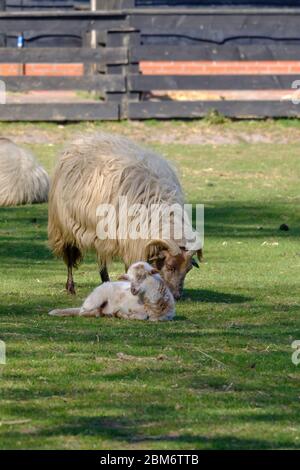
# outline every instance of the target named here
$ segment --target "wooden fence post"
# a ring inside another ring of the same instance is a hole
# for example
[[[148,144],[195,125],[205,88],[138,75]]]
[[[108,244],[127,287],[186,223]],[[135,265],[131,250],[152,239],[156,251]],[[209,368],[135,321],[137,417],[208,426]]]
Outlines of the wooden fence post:
[[[0,33],[0,47],[6,47],[7,38],[5,33]],[[6,0],[0,0],[0,11],[5,11],[6,9]]]
[[[133,29],[130,29],[122,31],[108,31],[107,34],[106,47],[126,47],[128,52],[127,56],[128,60],[126,64],[120,65],[111,65],[107,62],[106,69],[106,74],[121,74],[125,79],[126,90],[122,93],[113,93],[107,92],[106,95],[107,101],[111,101],[118,102],[120,107],[120,119],[124,119],[128,118],[128,101],[138,101],[140,96],[140,92],[131,92],[128,88],[128,76],[131,72],[137,74],[139,71],[139,63],[130,63],[130,48],[134,45],[139,44],[140,38],[139,32]]]
[[[121,75],[125,78],[126,89],[123,93],[119,92],[116,93],[106,92],[106,100],[109,102],[119,103],[119,118],[123,119],[128,117],[128,100],[132,100],[134,101],[139,99],[140,93],[132,93],[127,90],[127,79],[128,73],[138,73],[138,64],[132,64],[128,63],[119,65],[107,63],[99,69],[98,69],[100,73],[114,74]],[[107,45],[105,47],[126,47],[128,51],[133,44],[139,44],[139,33],[133,29],[129,28],[119,30],[111,30],[98,33],[97,44]],[[129,9],[135,7],[136,0],[96,0],[96,4],[97,10],[101,10],[108,11]]]

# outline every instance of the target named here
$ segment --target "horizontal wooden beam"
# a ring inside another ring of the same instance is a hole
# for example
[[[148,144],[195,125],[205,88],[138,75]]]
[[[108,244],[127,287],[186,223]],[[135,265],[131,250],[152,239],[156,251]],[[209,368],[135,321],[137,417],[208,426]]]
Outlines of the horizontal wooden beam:
[[[34,104],[28,103],[22,104],[12,104],[0,105],[0,121],[57,121],[110,120],[119,120],[119,108],[118,104],[112,103],[54,103],[41,105],[37,103]]]
[[[261,6],[257,7],[229,6],[221,6],[215,5],[212,7],[191,7],[183,8],[185,7],[151,8],[143,8],[127,9],[121,10],[125,13],[137,15],[147,15],[151,16],[155,15],[166,16],[170,14],[175,15],[188,15],[193,16],[199,14],[203,15],[220,14],[224,15],[239,14],[255,15],[260,14],[264,15],[273,14],[281,15],[283,11],[283,6],[275,7],[265,7]],[[292,15],[296,13],[300,13],[300,7],[293,7],[284,7],[284,13]]]
[[[288,101],[193,101],[189,102],[179,101],[171,101],[153,102],[149,101],[147,102],[129,103],[128,110],[128,117],[131,119],[150,119],[154,118],[161,119],[184,118],[197,118],[204,117],[209,113],[213,111],[217,111],[221,114],[227,117],[240,118],[254,118],[277,117],[300,117],[300,105],[295,105]]]
[[[131,74],[128,79],[128,83],[130,91],[140,92],[154,90],[252,90],[291,89],[292,84],[295,80],[299,80],[299,75],[143,75]]]
[[[0,63],[91,63],[128,64],[127,53],[127,48],[123,47],[115,48],[111,48],[99,47],[94,49],[90,48],[84,48],[54,47],[42,48],[37,47],[35,48],[0,48]]]
[[[124,77],[116,75],[93,75],[91,76],[68,77],[62,76],[16,76],[2,77],[2,79],[5,83],[7,90],[16,92],[34,90],[82,90],[91,91],[116,92],[125,92],[125,81]]]
[[[199,14],[238,14],[255,14],[253,15],[262,14],[262,15],[275,14],[281,15],[283,11],[283,7],[265,7],[261,6],[257,7],[216,6],[212,7],[203,7],[199,6],[195,7],[169,7],[164,9],[160,7],[156,8],[135,8],[133,9],[127,8],[120,10],[116,9],[106,10],[89,11],[88,13],[80,11],[35,11],[20,11],[16,12],[12,11],[5,11],[0,13],[0,17],[6,18],[13,17],[19,17],[21,16],[25,18],[46,16],[59,18],[68,15],[68,16],[77,17],[86,14],[91,17],[96,18],[114,15],[134,14],[135,15],[147,15],[150,17],[154,15],[167,16],[170,14],[175,15],[188,15],[193,16]],[[284,7],[284,13],[292,15],[296,13],[300,13],[300,7],[293,7]]]
[[[24,12],[18,12],[0,13],[0,30],[2,34],[16,34],[23,32],[33,31],[45,35],[58,34],[62,34],[66,35],[70,34],[83,35],[92,30],[103,31],[117,29],[125,29],[129,27],[129,18],[122,12],[113,11],[111,12],[53,11],[28,11]]]
[[[299,44],[289,44],[288,42],[279,44],[275,42],[272,44],[261,44],[241,45],[232,40],[230,43],[222,45],[212,44],[206,44],[202,42],[196,45],[190,44],[174,46],[159,44],[161,45],[153,45],[149,44],[141,46],[133,47],[129,52],[131,62],[148,61],[221,61],[241,60],[244,61],[277,60],[285,61],[286,60],[299,60],[300,54],[300,36],[299,38]]]
[[[181,11],[181,15],[172,13],[172,9],[167,9],[167,15],[156,14],[151,15],[147,14],[140,14],[137,8],[135,13],[130,16],[130,24],[141,32],[144,44],[154,43],[161,44],[166,43],[171,44],[172,36],[174,40],[174,45],[179,45],[181,41],[189,44],[207,42],[218,44],[222,44],[229,40],[236,38],[250,42],[251,38],[256,38],[262,41],[275,40],[281,41],[286,40],[299,40],[300,8],[291,15],[284,7],[280,11],[280,15],[273,13],[268,9],[266,15],[261,11],[256,9],[250,13],[232,9],[226,14],[216,7],[213,12],[206,11],[205,13],[198,11],[193,14]]]

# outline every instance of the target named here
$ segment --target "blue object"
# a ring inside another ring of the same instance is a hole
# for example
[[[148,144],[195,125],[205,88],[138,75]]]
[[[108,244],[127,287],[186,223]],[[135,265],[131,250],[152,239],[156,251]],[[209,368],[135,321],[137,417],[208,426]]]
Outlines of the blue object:
[[[17,39],[17,47],[20,48],[24,47],[24,39],[23,35],[19,35]]]

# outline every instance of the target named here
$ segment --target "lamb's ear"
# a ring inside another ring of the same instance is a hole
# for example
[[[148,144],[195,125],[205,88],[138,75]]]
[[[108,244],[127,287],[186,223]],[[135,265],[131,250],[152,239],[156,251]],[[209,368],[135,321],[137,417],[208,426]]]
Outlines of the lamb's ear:
[[[151,275],[159,274],[159,271],[156,269],[154,268],[153,267],[149,273]]]
[[[118,280],[123,281],[130,281],[130,279],[128,275],[127,274],[123,274],[119,276],[118,279]]]

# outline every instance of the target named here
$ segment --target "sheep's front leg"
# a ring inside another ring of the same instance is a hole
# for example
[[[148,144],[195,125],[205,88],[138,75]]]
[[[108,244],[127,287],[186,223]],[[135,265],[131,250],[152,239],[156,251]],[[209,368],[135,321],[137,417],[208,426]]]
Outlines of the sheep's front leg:
[[[147,320],[149,317],[147,313],[142,309],[143,310],[132,311],[126,312],[122,312],[122,310],[119,311],[114,314],[115,317],[129,320]]]
[[[104,265],[100,270],[100,275],[102,283],[107,282],[111,281],[110,280],[106,265]]]

